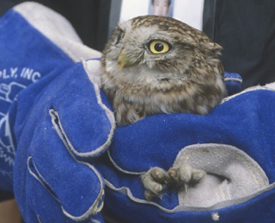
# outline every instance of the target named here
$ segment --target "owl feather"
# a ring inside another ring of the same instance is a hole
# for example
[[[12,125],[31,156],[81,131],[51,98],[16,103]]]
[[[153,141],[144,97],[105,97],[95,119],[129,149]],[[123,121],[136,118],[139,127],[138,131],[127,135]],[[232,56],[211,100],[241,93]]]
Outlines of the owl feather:
[[[132,19],[117,26],[114,31],[103,52],[101,61],[102,73],[101,80],[103,89],[110,101],[115,113],[117,124],[122,125],[133,123],[146,116],[162,113],[190,113],[204,115],[209,113],[214,107],[218,105],[226,94],[223,66],[219,58],[222,47],[208,38],[204,33],[191,27],[186,24],[172,18],[155,16],[141,16]]]

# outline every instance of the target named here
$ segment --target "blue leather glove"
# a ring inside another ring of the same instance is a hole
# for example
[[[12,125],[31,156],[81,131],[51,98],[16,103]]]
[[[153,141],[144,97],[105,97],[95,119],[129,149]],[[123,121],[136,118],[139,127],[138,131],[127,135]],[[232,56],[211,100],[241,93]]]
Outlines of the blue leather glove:
[[[0,118],[0,188],[7,190],[13,190],[20,210],[25,221],[30,222],[85,222],[103,221],[100,212],[103,206],[104,190],[104,182],[100,174],[93,165],[94,159],[104,153],[110,143],[115,123],[113,115],[109,108],[108,100],[100,91],[96,83],[100,62],[95,60],[79,63],[74,62],[88,56],[100,56],[100,54],[88,49],[75,37],[72,28],[58,15],[50,10],[36,3],[23,3],[5,14],[0,21],[0,94]],[[62,39],[62,46],[58,46],[54,41]],[[47,27],[43,22],[48,22]],[[96,76],[88,76],[92,73]],[[31,16],[37,18],[32,20]]]

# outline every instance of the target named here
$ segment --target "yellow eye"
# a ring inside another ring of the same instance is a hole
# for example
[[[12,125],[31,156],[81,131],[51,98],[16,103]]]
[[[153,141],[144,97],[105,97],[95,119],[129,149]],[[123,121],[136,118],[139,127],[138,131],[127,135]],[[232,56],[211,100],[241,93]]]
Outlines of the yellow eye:
[[[148,47],[150,51],[154,54],[160,54],[168,52],[170,49],[170,45],[166,42],[159,40],[154,40],[150,42],[149,41],[149,45]]]

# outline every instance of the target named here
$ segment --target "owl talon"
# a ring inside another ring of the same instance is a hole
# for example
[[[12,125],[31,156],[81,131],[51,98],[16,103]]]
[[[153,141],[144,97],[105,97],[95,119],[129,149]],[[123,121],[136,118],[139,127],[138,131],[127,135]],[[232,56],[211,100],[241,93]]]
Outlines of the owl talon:
[[[146,199],[149,200],[153,199],[155,197],[161,197],[162,193],[167,187],[168,184],[170,180],[170,178],[167,172],[161,168],[157,167],[154,167],[149,170],[144,174],[141,177],[141,179],[145,189],[145,193],[144,194]]]
[[[147,201],[148,200],[151,200],[157,195],[148,190],[145,190],[144,195]]]
[[[202,170],[198,170],[194,169],[194,171],[192,175],[192,179],[197,182],[201,180],[206,174],[206,172]]]
[[[168,172],[168,173],[172,180],[173,179],[176,184],[179,185],[191,183],[196,183],[202,179],[206,174],[205,171],[193,168],[191,166],[187,165],[181,165],[179,166],[170,168]]]

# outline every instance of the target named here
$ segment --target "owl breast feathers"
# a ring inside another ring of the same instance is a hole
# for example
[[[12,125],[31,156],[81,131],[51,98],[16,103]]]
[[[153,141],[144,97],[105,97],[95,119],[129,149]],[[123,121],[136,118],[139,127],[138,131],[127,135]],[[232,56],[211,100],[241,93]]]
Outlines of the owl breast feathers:
[[[121,125],[133,123],[146,116],[161,113],[174,113],[183,112],[205,115],[218,104],[226,94],[223,66],[218,57],[222,48],[218,44],[213,42],[203,33],[177,20],[168,17],[148,16],[141,16],[128,21],[117,26],[104,49],[101,62],[102,70],[102,74],[101,78],[102,88],[107,95],[113,107],[116,117],[117,124]]]

